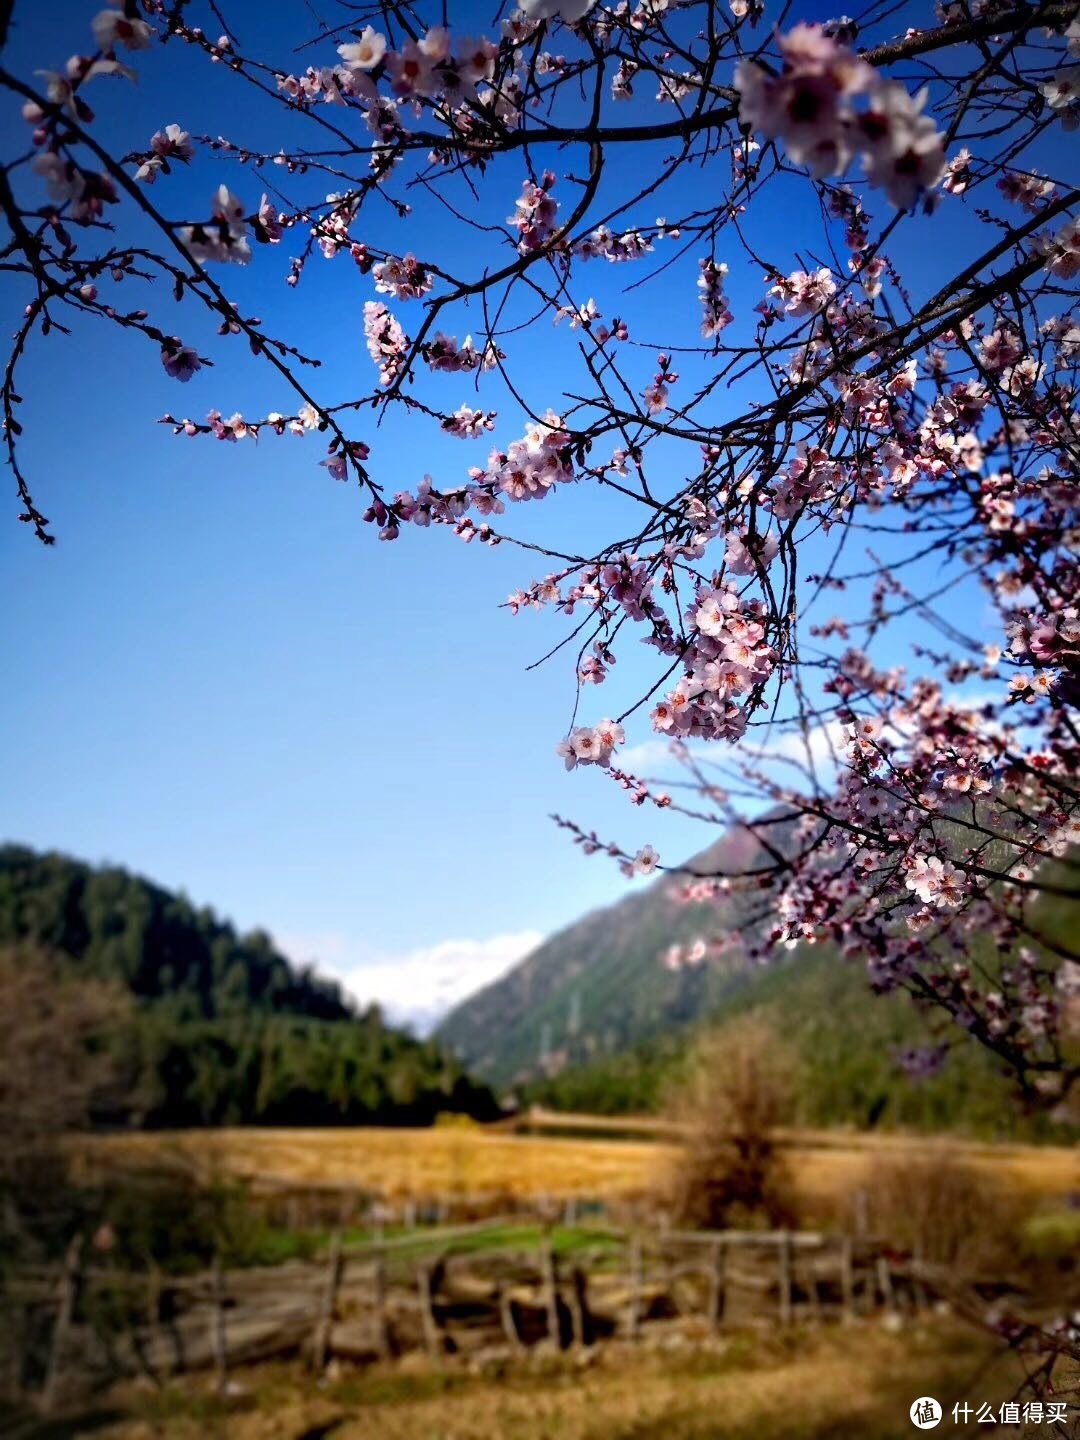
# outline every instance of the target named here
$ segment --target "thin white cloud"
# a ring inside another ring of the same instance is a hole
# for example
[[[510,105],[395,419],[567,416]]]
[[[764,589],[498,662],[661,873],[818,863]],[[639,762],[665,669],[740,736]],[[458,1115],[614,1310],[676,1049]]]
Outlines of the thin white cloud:
[[[682,767],[674,754],[671,741],[663,738],[654,738],[631,746],[617,754],[616,762],[621,769],[637,776],[662,773],[668,774],[677,773]]]
[[[844,726],[838,721],[832,720],[810,728],[805,736],[799,731],[788,730],[757,742],[752,733],[734,745],[714,742],[690,742],[689,751],[700,761],[721,760],[731,763],[743,758],[758,762],[770,760],[793,760],[805,765],[808,757],[816,767],[833,764],[844,750]],[[683,769],[670,739],[658,737],[630,747],[618,755],[618,767],[636,775],[677,775]]]
[[[816,768],[835,764],[845,749],[846,728],[839,720],[831,720],[812,727],[805,732],[788,730],[759,744],[746,740],[741,743],[741,751],[757,760],[779,759],[795,761],[805,766],[809,763]]]
[[[378,1003],[392,1023],[407,1024],[419,1033],[428,1033],[451,1007],[506,973],[512,966],[538,946],[544,938],[540,931],[529,930],[495,935],[486,939],[447,939],[433,945],[396,953],[376,953],[340,932],[309,935],[279,934],[276,938],[284,953],[299,963],[316,963],[320,971],[340,981],[346,991],[361,1004]]]

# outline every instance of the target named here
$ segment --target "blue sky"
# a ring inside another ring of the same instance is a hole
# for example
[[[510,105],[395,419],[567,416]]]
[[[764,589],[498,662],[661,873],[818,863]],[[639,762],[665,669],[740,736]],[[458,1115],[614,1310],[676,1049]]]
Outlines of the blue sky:
[[[573,673],[566,657],[525,672],[561,632],[555,619],[498,609],[508,592],[543,572],[521,551],[464,546],[448,532],[409,530],[396,545],[378,544],[358,491],[328,479],[317,440],[286,437],[235,446],[176,438],[153,419],[167,409],[201,418],[211,406],[257,415],[291,406],[238,341],[211,349],[217,365],[182,388],[166,376],[151,348],[102,328],[34,345],[22,377],[25,468],[59,541],[47,551],[18,523],[9,480],[0,517],[2,723],[7,739],[0,755],[0,833],[11,839],[131,866],[248,926],[264,925],[299,958],[312,958],[399,1013],[430,1011],[433,988],[480,983],[543,935],[627,889],[613,865],[583,858],[546,817],[557,809],[634,848],[648,839],[677,861],[711,838],[685,821],[637,810],[597,771],[566,775],[552,750],[571,714]],[[245,272],[229,271],[227,292],[326,363],[319,394],[340,399],[371,384],[360,310],[373,291],[344,260],[313,264],[298,295],[283,286],[285,246]],[[99,81],[100,133],[144,138],[169,121],[264,143],[227,109],[228,90],[178,56],[182,78],[163,100],[151,81],[163,56],[136,57],[145,82],[136,90]],[[451,440],[393,418],[372,439],[374,469],[395,491],[429,472],[451,484],[487,455],[487,443]],[[58,63],[81,45],[94,5],[16,6],[22,28],[6,61],[22,71]],[[512,516],[512,532],[556,540],[570,528],[577,548],[610,523],[605,500],[578,487]],[[267,55],[281,34],[305,33],[306,6],[243,3],[226,7],[243,42],[254,25]],[[523,363],[531,402],[557,398],[564,331],[548,333],[546,320]],[[678,302],[693,326],[696,301],[684,266],[677,295],[666,281],[644,290],[633,306],[643,337]],[[202,212],[219,172],[202,166],[175,184],[181,214]],[[758,277],[734,272],[728,289],[744,317],[762,293]],[[619,664],[619,694],[647,673],[649,651]],[[776,215],[769,234],[792,269],[791,219]],[[598,264],[594,291],[611,314],[605,290],[632,277]],[[388,221],[372,241],[404,249],[415,234]],[[226,176],[246,201],[258,202],[257,177],[234,170]],[[521,433],[519,416],[500,401],[499,441]],[[466,5],[462,29],[491,31],[489,13]],[[930,286],[947,256],[923,255],[920,279]],[[618,702],[593,690],[587,716],[597,720]],[[508,215],[522,178],[515,172],[497,199]],[[2,293],[8,331],[23,300],[8,287]],[[5,144],[22,144],[21,120],[4,115]],[[456,404],[471,394],[458,380],[445,393]],[[466,239],[441,252],[461,261]],[[644,718],[632,740],[649,738]]]

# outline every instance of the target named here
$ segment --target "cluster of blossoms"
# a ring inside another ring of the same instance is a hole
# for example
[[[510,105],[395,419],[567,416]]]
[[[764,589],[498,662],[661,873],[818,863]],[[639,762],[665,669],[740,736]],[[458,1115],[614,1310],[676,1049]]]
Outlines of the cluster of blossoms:
[[[426,475],[415,493],[399,491],[390,504],[378,499],[365,513],[365,521],[379,524],[381,539],[396,540],[403,522],[427,528],[431,523],[452,525],[464,541],[477,537],[496,544],[497,538],[486,525],[476,528],[466,513],[471,510],[484,517],[504,513],[503,496],[512,501],[542,499],[556,483],[574,480],[570,436],[555,412],[548,412],[505,450],[492,449],[486,467],[469,467],[470,483],[440,492]],[[494,428],[496,415],[464,405],[441,421],[442,430],[463,438],[477,438]],[[540,604],[559,597],[556,585],[550,582],[532,597],[511,598],[511,607],[515,612],[526,603]]]
[[[595,726],[574,728],[566,739],[560,741],[555,752],[563,759],[567,770],[572,770],[579,765],[593,764],[605,767],[610,766],[615,748],[623,743],[625,739],[623,727],[615,721],[604,720]]]
[[[167,175],[171,173],[170,161],[188,163],[194,155],[194,147],[190,137],[178,124],[169,124],[161,131],[156,132],[151,140],[149,151],[138,167],[135,178],[147,184],[154,184],[159,174]]]
[[[652,252],[655,247],[649,238],[637,230],[629,230],[617,235],[606,226],[600,226],[574,245],[573,250],[574,257],[584,260],[602,258],[612,263],[636,260]]]
[[[998,188],[1005,198],[1017,204],[1030,213],[1035,213],[1041,204],[1049,200],[1056,190],[1053,182],[1034,174],[1009,171],[997,182]]]
[[[106,205],[116,204],[118,198],[115,185],[109,176],[85,169],[51,149],[40,152],[34,159],[33,166],[36,173],[46,182],[50,199],[66,206],[70,219],[77,223],[88,223],[102,219]]]
[[[417,39],[408,39],[399,51],[388,48],[386,37],[368,25],[355,40],[337,46],[341,64],[334,67],[309,68],[303,75],[280,73],[276,80],[281,93],[299,104],[310,105],[321,99],[324,104],[343,105],[355,100],[365,107],[369,127],[381,142],[390,140],[400,131],[396,102],[431,102],[453,107],[491,99],[487,89],[494,76],[499,47],[488,39],[461,37],[455,43],[447,29],[437,24]],[[379,81],[386,81],[394,99],[379,94]]]
[[[480,438],[485,431],[491,432],[495,427],[496,412],[485,412],[463,403],[456,412],[442,420],[442,430],[459,438]]]
[[[774,531],[763,535],[745,528],[740,532],[729,535],[726,542],[724,556],[726,569],[731,574],[739,576],[754,576],[768,569],[779,553],[780,545],[779,537]]]
[[[746,704],[739,704],[760,689],[773,673],[778,653],[766,641],[764,604],[757,600],[743,601],[730,581],[700,587],[685,615],[692,635],[681,657],[686,673],[669,694],[652,709],[653,729],[680,737],[735,740],[744,733],[748,717]]]
[[[225,185],[221,185],[213,197],[210,221],[182,227],[179,236],[193,257],[199,261],[245,264],[252,258],[244,207]]]
[[[512,442],[505,452],[495,449],[491,452],[486,469],[470,468],[470,477],[477,486],[490,493],[500,492],[512,500],[519,501],[544,498],[556,483],[574,480],[574,471],[570,450],[571,440],[559,416],[549,410],[541,421],[531,426],[522,437]]]
[[[652,380],[643,393],[647,411],[651,416],[660,413],[667,407],[670,386],[678,381],[678,374],[670,368],[669,356],[659,355],[657,363],[657,370]]]
[[[843,173],[856,155],[861,155],[870,184],[884,188],[892,204],[906,209],[942,178],[945,167],[943,139],[932,119],[923,113],[928,96],[926,90],[913,98],[900,83],[882,79],[873,67],[817,25],[799,24],[779,39],[783,64],[776,76],[754,61],[741,61],[734,78],[740,97],[740,118],[757,132],[782,141],[790,158],[820,178]],[[865,100],[865,108],[855,109],[855,98]]]
[[[1068,220],[1052,235],[1044,234],[1037,237],[1037,244],[1044,255],[1046,268],[1050,274],[1062,280],[1070,280],[1080,274],[1080,220]]]
[[[320,464],[327,469],[332,478],[340,482],[345,482],[349,478],[350,466],[357,466],[369,458],[370,451],[365,442],[349,441],[339,447],[336,441],[331,444],[329,454]]]
[[[811,505],[822,508],[832,503],[845,484],[844,467],[821,448],[801,445],[797,454],[772,483],[769,504],[773,515],[784,520],[791,519],[803,512]]]
[[[1080,63],[1060,67],[1051,78],[1038,87],[1048,105],[1059,117],[1064,128],[1069,132],[1080,127]],[[1067,38],[1070,55],[1080,61],[1080,20],[1074,20],[1067,31]]]
[[[709,257],[699,261],[700,274],[697,281],[703,312],[700,332],[704,338],[714,338],[734,320],[724,293],[724,281],[728,273],[728,265],[718,264]]]
[[[593,323],[602,317],[602,313],[594,298],[590,298],[578,305],[563,305],[556,307],[552,323],[558,325],[563,319],[569,317],[569,329],[588,329],[601,346],[611,339],[624,343],[629,337],[629,331],[625,321],[618,317],[614,318],[610,327],[604,324]]]
[[[410,523],[422,529],[434,524],[452,526],[461,539],[468,541],[478,536],[492,545],[498,542],[488,527],[475,527],[466,513],[477,498],[464,486],[444,492],[435,490],[430,475],[425,475],[417,487],[415,495],[409,491],[397,491],[391,505],[379,498],[365,511],[364,521],[378,524],[380,540],[391,541],[399,537],[401,523]],[[490,497],[485,513],[502,513],[503,507],[497,498]]]
[[[936,856],[925,857],[915,856],[912,861],[905,880],[905,885],[927,904],[949,907],[957,905],[963,897],[963,877],[953,864]]]
[[[437,331],[433,340],[425,342],[421,347],[421,354],[429,368],[435,372],[457,373],[473,371],[486,371],[495,367],[501,358],[505,358],[493,341],[489,341],[478,351],[470,335],[459,344],[455,337]]]
[[[399,51],[387,50],[385,38],[368,26],[358,41],[340,46],[337,52],[352,75],[361,78],[360,94],[366,89],[362,82],[381,64],[395,97],[404,101],[418,97],[447,100],[458,103],[476,97],[478,88],[492,79],[499,47],[485,39],[459,38],[455,46],[448,29],[435,25],[419,40],[408,40]]]
[[[388,294],[401,301],[419,298],[431,290],[433,283],[433,277],[430,271],[410,253],[400,259],[390,256],[373,266],[371,272],[377,292]]]
[[[524,183],[521,194],[516,202],[514,214],[508,218],[507,223],[517,229],[519,235],[518,248],[523,255],[539,250],[549,243],[557,228],[558,203],[551,194],[556,178],[552,171],[545,171],[539,184],[527,179]]]
[[[369,301],[364,304],[363,325],[365,338],[369,354],[379,370],[380,385],[389,386],[398,378],[406,361],[409,345],[408,339],[400,324],[389,309],[382,302]]]
[[[786,277],[778,277],[769,290],[769,294],[777,298],[787,315],[793,318],[815,315],[824,310],[836,292],[837,287],[831,271],[826,267],[821,267],[814,272],[796,271]]]

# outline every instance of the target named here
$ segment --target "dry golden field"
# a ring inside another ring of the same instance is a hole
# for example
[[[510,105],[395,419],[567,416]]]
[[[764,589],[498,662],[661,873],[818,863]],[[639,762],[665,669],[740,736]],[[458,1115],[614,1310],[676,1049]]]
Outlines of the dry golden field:
[[[80,1144],[80,1157],[94,1167],[168,1160],[208,1176],[216,1174],[302,1185],[352,1186],[394,1197],[487,1193],[625,1198],[652,1190],[675,1155],[672,1141],[520,1135],[495,1128],[451,1125],[425,1129],[233,1129],[129,1134],[91,1139]],[[1080,1192],[1080,1154],[1075,1147],[981,1144],[941,1138],[849,1134],[841,1132],[788,1132],[783,1142],[798,1189],[810,1201],[834,1201],[857,1190],[879,1156],[922,1158],[939,1155],[962,1159],[1004,1188],[1034,1202]]]

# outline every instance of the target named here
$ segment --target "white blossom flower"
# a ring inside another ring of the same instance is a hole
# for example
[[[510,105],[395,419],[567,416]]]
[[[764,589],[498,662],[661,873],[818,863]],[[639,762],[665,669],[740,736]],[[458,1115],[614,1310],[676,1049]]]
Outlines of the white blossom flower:
[[[636,852],[633,862],[633,872],[638,875],[649,876],[655,872],[659,863],[659,855],[651,845],[647,844]]]
[[[376,67],[384,57],[387,46],[386,38],[370,26],[366,26],[357,41],[338,45],[338,53],[345,65],[351,70],[368,71]]]

